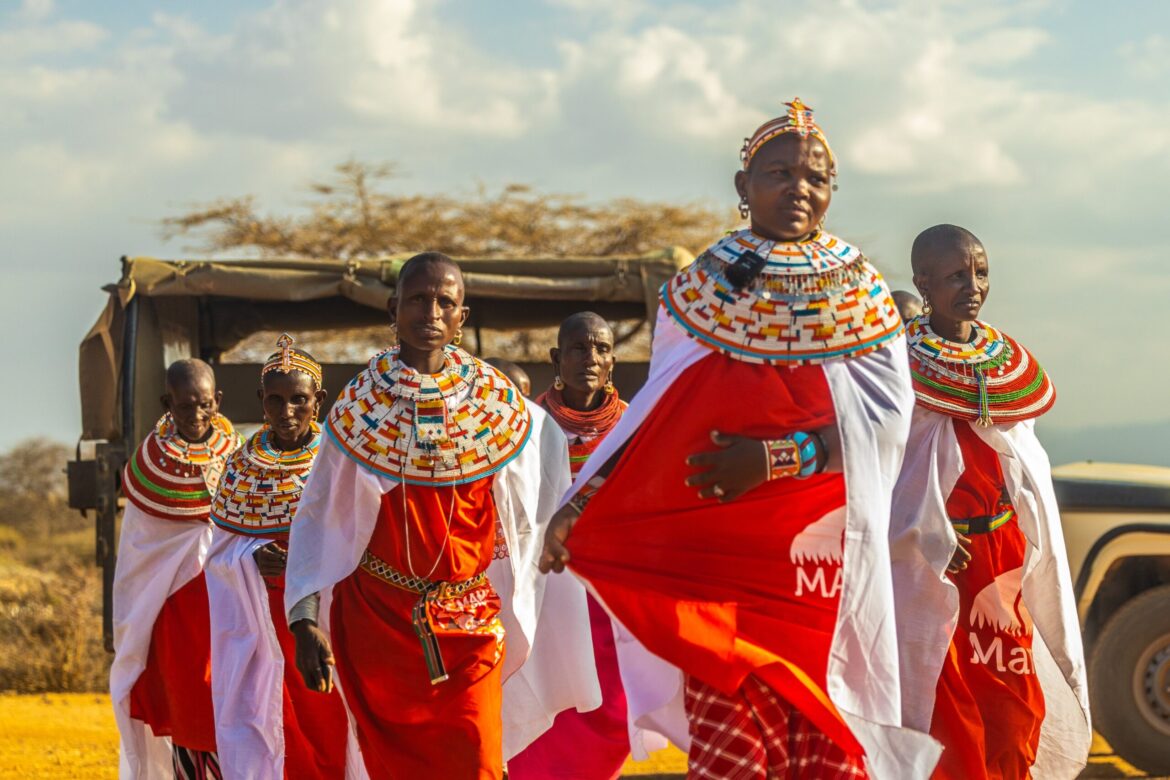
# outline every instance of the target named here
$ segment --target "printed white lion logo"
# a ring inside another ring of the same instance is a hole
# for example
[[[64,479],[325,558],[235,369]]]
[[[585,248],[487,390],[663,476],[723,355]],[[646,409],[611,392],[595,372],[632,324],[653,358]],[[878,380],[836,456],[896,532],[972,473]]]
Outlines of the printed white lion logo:
[[[790,550],[790,559],[795,565],[832,563],[841,564],[843,556],[843,535],[846,523],[846,510],[844,506],[833,510],[807,526],[794,537]]]
[[[1031,616],[1023,602],[1022,593],[1023,566],[1002,573],[976,595],[969,616],[969,624],[977,628],[990,627],[998,633],[1004,633],[1014,636],[1031,635],[1033,627]]]

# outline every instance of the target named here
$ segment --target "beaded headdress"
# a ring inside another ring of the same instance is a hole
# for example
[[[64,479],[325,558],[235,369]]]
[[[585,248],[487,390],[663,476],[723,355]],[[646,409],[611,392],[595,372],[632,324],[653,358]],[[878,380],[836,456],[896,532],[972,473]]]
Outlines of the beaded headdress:
[[[322,368],[320,364],[302,352],[293,348],[294,340],[289,334],[283,333],[277,341],[278,351],[272,354],[263,366],[261,373],[261,380],[269,372],[276,371],[287,373],[294,371],[299,371],[311,377],[319,389],[323,384]]]
[[[784,104],[788,107],[787,113],[763,123],[750,138],[745,138],[741,151],[742,169],[747,170],[754,155],[769,141],[783,133],[796,133],[805,138],[811,135],[821,141],[825,148],[829,158],[831,176],[836,176],[836,158],[824,133],[814,119],[812,108],[803,103],[798,96],[791,101]]]

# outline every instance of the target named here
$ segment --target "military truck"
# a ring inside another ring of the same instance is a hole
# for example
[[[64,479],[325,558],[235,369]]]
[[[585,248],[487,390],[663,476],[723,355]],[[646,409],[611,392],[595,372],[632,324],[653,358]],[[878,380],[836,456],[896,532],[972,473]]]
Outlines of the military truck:
[[[112,594],[121,473],[128,456],[160,417],[166,365],[184,357],[200,357],[213,365],[224,397],[221,411],[244,431],[263,422],[256,394],[260,367],[281,331],[299,334],[300,344],[322,360],[326,390],[336,394],[390,338],[387,305],[406,255],[377,260],[271,260],[199,261],[122,258],[121,280],[106,287],[108,303],[80,346],[82,430],[75,458],[67,467],[70,506],[95,516],[97,564],[103,569],[103,625],[107,649],[112,649]],[[694,259],[686,250],[671,248],[643,256],[539,259],[460,258],[470,315],[465,327],[464,348],[478,355],[488,348],[527,369],[536,394],[552,381],[552,370],[546,356],[560,321],[574,312],[591,309],[614,323],[618,344],[614,381],[623,395],[630,397],[645,379],[648,356],[646,334],[655,317],[659,286]],[[324,359],[316,343],[344,344],[349,334],[372,343],[364,349],[340,350],[343,359]]]
[[[1170,468],[1089,462],[1058,466],[1053,473],[1085,644],[1093,724],[1121,758],[1155,775],[1170,775]]]

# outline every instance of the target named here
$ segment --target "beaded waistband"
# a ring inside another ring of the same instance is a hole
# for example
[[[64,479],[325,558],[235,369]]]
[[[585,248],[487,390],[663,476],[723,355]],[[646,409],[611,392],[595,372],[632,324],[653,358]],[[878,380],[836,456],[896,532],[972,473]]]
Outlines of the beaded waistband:
[[[1011,520],[1015,515],[1014,508],[1009,506],[1003,511],[994,515],[982,516],[960,519],[952,517],[950,521],[955,531],[964,535],[989,533],[996,530]]]
[[[461,595],[487,582],[487,572],[485,571],[467,580],[459,582],[437,582],[428,580],[422,577],[405,574],[378,557],[367,549],[363,555],[359,565],[363,571],[388,584],[421,595],[434,593],[434,598],[443,599]]]

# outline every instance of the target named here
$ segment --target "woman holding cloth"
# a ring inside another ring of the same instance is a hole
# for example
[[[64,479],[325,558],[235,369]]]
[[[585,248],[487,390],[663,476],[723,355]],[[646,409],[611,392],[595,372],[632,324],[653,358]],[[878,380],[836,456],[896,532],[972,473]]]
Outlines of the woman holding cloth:
[[[634,725],[664,733],[681,746],[689,745],[690,778],[912,778],[926,776],[938,751],[928,738],[902,729],[888,543],[889,503],[913,404],[900,320],[886,284],[858,249],[823,230],[837,162],[810,109],[796,99],[745,141],[734,183],[751,226],[722,238],[664,286],[648,382],[576,479],[572,500],[557,513],[546,535],[544,569],[572,568],[635,641],[617,643]]]

